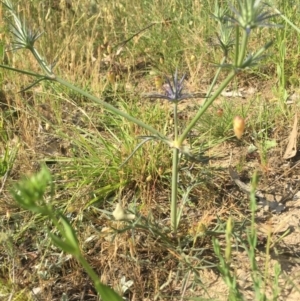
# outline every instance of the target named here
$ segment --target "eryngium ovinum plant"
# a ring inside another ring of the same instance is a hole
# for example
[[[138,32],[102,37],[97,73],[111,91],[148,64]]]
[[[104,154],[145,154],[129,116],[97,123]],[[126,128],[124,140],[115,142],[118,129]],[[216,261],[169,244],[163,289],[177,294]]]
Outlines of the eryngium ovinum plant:
[[[92,95],[78,87],[66,81],[54,72],[54,65],[48,64],[35,47],[35,43],[40,36],[41,32],[35,32],[28,28],[24,19],[21,20],[10,1],[6,0],[2,3],[11,17],[10,25],[13,38],[11,50],[26,49],[30,51],[38,63],[43,72],[39,73],[17,69],[0,63],[0,67],[35,77],[36,81],[27,88],[28,89],[42,81],[52,81],[60,84],[102,106],[106,109],[132,122],[149,131],[149,135],[137,146],[135,150],[149,140],[154,139],[166,144],[173,150],[172,157],[173,161],[171,191],[171,229],[175,235],[181,218],[177,207],[178,189],[179,154],[183,153],[191,157],[189,147],[184,142],[188,135],[200,118],[237,74],[243,70],[257,65],[263,57],[271,42],[267,43],[260,48],[252,52],[248,50],[249,41],[255,29],[267,26],[274,26],[267,22],[273,15],[268,12],[266,6],[259,0],[251,0],[237,1],[237,7],[231,6],[221,9],[216,1],[213,17],[216,21],[218,34],[216,40],[223,54],[223,58],[217,67],[215,76],[205,96],[205,101],[193,118],[180,133],[179,133],[177,110],[178,104],[181,100],[199,96],[195,94],[184,93],[184,83],[185,75],[179,78],[177,69],[171,80],[166,78],[167,84],[165,94],[149,94],[145,97],[166,99],[174,105],[174,134],[171,140],[148,124],[116,108],[112,105]],[[102,285],[95,274],[85,261],[80,251],[75,233],[68,221],[62,214],[58,214],[59,222],[51,206],[40,206],[38,202],[42,197],[39,193],[41,182],[37,183],[36,178],[32,178],[34,191],[30,192],[27,184],[16,186],[13,195],[20,206],[33,212],[48,216],[57,227],[62,238],[50,235],[53,243],[66,252],[72,254],[83,266],[94,281],[97,290],[104,300],[121,300],[118,295],[108,288]],[[224,68],[228,73],[224,80],[214,90],[220,73]],[[117,206],[114,216],[118,219],[126,217],[122,209]],[[50,175],[43,169],[40,174],[45,173],[46,181]]]
[[[159,98],[164,99],[172,103],[174,107],[174,130],[173,139],[170,139],[149,125],[138,119],[118,109],[112,105],[92,95],[73,84],[66,81],[54,72],[54,65],[48,64],[35,47],[35,43],[42,33],[38,32],[34,32],[26,25],[25,21],[20,19],[9,0],[4,0],[4,5],[11,16],[10,23],[13,40],[11,50],[26,49],[31,52],[40,66],[42,71],[40,74],[34,72],[17,69],[6,65],[0,65],[0,67],[32,76],[38,79],[28,88],[30,88],[44,80],[56,82],[84,96],[92,101],[102,105],[106,109],[113,113],[121,116],[147,130],[150,134],[145,138],[144,142],[154,139],[166,144],[173,150],[172,157],[173,163],[172,172],[171,195],[171,230],[176,233],[180,220],[180,213],[177,207],[178,189],[179,154],[183,153],[189,156],[190,154],[189,146],[184,143],[187,136],[201,117],[214,101],[239,72],[245,69],[258,65],[261,60],[265,55],[265,51],[270,47],[271,42],[267,43],[260,48],[253,51],[248,50],[249,41],[252,36],[255,29],[274,25],[269,23],[269,19],[275,16],[268,12],[266,5],[259,0],[251,0],[237,1],[237,7],[231,6],[225,9],[219,7],[216,0],[214,13],[212,15],[216,21],[218,32],[216,40],[223,54],[221,62],[215,65],[217,67],[215,76],[205,96],[205,101],[193,118],[180,133],[178,129],[178,121],[177,108],[180,101],[197,96],[196,94],[184,93],[184,82],[185,76],[179,77],[177,69],[171,80],[167,79],[167,86],[165,94],[158,94],[152,93],[145,96],[149,98]],[[220,73],[224,68],[228,73],[224,80],[214,90]],[[139,147],[144,144],[141,143],[137,146]]]

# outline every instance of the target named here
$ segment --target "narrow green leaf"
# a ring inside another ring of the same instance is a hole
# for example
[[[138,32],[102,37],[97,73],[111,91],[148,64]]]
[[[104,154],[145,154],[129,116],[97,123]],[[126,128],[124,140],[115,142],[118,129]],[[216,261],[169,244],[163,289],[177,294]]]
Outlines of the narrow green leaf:
[[[76,257],[78,255],[77,248],[75,248],[71,245],[57,236],[50,232],[48,232],[49,235],[54,245],[55,245],[59,248],[65,252],[70,254]]]
[[[76,256],[80,254],[80,250],[78,244],[78,240],[74,230],[70,224],[66,217],[61,214],[60,213],[61,222],[63,225],[64,229],[64,233],[61,233],[61,235],[65,237],[66,241],[67,242],[69,246],[73,248],[74,252],[76,252]]]

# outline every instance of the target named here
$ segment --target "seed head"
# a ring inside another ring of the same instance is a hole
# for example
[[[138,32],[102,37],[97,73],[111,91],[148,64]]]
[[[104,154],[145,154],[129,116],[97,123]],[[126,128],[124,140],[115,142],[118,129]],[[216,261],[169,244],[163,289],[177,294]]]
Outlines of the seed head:
[[[235,134],[238,139],[242,139],[241,138],[244,132],[245,128],[245,121],[242,117],[238,116],[236,116],[233,121],[233,125],[234,131]]]

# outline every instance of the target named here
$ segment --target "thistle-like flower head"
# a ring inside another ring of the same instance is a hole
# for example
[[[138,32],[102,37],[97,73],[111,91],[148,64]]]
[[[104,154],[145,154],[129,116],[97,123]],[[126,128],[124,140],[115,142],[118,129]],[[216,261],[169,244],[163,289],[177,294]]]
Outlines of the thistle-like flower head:
[[[246,30],[247,34],[250,34],[251,30],[258,27],[263,27],[278,26],[273,24],[265,22],[269,19],[278,15],[271,14],[265,10],[266,5],[261,3],[261,0],[241,0],[237,2],[239,7],[235,8],[232,6],[230,7],[234,15],[226,18],[235,25],[239,26]]]
[[[183,89],[184,87],[183,83],[186,75],[183,75],[179,81],[178,76],[178,74],[177,69],[174,75],[173,75],[171,80],[168,78],[166,78],[166,84],[162,86],[165,91],[165,94],[152,93],[144,95],[144,97],[148,98],[157,99],[165,99],[171,102],[176,103],[177,103],[185,99],[193,98],[198,97],[203,97],[202,93],[191,94],[187,93],[183,93]]]
[[[3,3],[12,16],[13,20],[14,21],[10,22],[12,35],[13,34],[15,36],[15,40],[13,44],[12,50],[15,50],[25,48],[32,50],[36,41],[41,35],[42,33],[38,31],[33,31],[27,27],[25,20],[22,22],[20,18],[15,12],[11,2],[7,0]]]

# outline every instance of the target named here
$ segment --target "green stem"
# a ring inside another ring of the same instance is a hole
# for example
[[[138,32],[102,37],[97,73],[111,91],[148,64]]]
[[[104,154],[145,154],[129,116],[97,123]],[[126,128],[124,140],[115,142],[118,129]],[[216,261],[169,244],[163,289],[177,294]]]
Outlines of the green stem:
[[[221,93],[229,83],[234,77],[236,75],[236,71],[234,70],[233,70],[222,83],[213,95],[209,98],[207,100],[197,113],[190,123],[187,126],[184,131],[181,135],[178,140],[178,145],[180,146],[187,136],[190,131],[195,125],[201,117],[213,102]]]
[[[171,227],[173,232],[176,233],[178,224],[177,221],[177,208],[178,188],[178,169],[179,153],[179,149],[175,147],[173,149],[173,157],[172,174],[171,193]]]
[[[239,54],[240,47],[239,42],[239,26],[235,26],[236,31],[235,36],[235,64],[236,68],[238,66]]]
[[[243,32],[243,34],[242,41],[240,50],[239,54],[238,65],[237,64],[236,68],[242,68],[242,66],[246,53],[247,46],[248,42],[249,35],[246,31],[245,29]]]
[[[176,102],[174,102],[174,141],[177,141],[178,137],[178,117],[177,119],[178,111],[178,103]]]
[[[117,115],[121,116],[130,121],[138,125],[147,130],[159,138],[164,141],[165,141],[169,140],[161,134],[161,133],[150,126],[122,111],[116,108],[108,103],[103,101],[96,97],[81,89],[62,79],[56,76],[53,80],[67,87],[73,91],[75,91],[93,101],[96,103],[103,105],[106,109],[112,112]]]
[[[103,105],[106,109],[112,112],[117,115],[121,116],[130,121],[138,125],[152,133],[152,134],[156,136],[163,141],[168,143],[169,144],[168,138],[167,138],[162,134],[149,125],[148,125],[137,119],[120,110],[109,104],[92,95],[85,91],[60,78],[56,76],[55,77],[52,73],[45,75],[43,75],[28,71],[26,71],[15,68],[0,64],[0,68],[2,68],[17,72],[36,77],[45,78],[45,80],[48,80],[55,81],[67,87],[72,90],[77,92],[82,95],[95,102],[96,103]]]
[[[35,58],[38,62],[41,67],[46,73],[50,78],[54,77],[54,75],[52,71],[47,65],[45,61],[34,47],[28,49],[32,52],[32,53]]]
[[[173,157],[172,176],[171,197],[171,228],[174,233],[176,233],[177,229],[177,210],[178,188],[178,165],[179,151],[176,146],[177,146],[178,134],[178,103],[174,101],[174,143],[176,143],[176,145],[173,150]]]
[[[9,70],[20,73],[27,75],[33,76],[34,77],[38,77],[47,79],[52,80],[52,78],[48,78],[47,76],[40,74],[29,71],[23,70],[16,68],[15,68],[5,65],[0,64],[0,68],[6,69]]]
[[[221,93],[235,76],[237,72],[236,69],[232,70],[213,95],[209,98],[208,98],[192,120],[187,126],[181,136],[179,137],[178,142],[178,146],[181,146],[182,143],[186,138],[191,129],[192,129],[201,117],[206,111],[213,102]],[[249,36],[245,30],[243,34],[242,44],[240,49],[238,44],[236,46],[236,51],[239,53],[238,58],[238,63],[235,68],[243,68],[242,64],[245,57],[247,44],[248,44],[248,40]],[[240,43],[239,42],[239,38],[238,37],[239,31],[237,27],[237,32],[236,43]]]
[[[210,97],[212,90],[215,85],[220,73],[222,69],[222,65],[224,64],[226,60],[226,56],[225,55],[222,59],[221,64],[220,62],[220,67],[218,68],[213,80],[211,84],[207,93],[206,92],[206,97],[207,97],[205,101]]]

